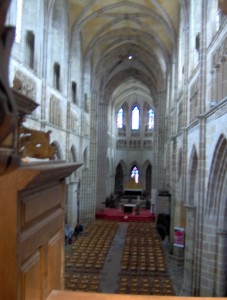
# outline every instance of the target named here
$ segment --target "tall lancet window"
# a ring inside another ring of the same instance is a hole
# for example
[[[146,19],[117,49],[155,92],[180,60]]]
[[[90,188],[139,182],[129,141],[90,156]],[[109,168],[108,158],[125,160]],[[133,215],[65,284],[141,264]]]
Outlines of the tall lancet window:
[[[22,0],[17,0],[17,9],[16,26],[16,34],[15,39],[17,43],[19,43],[21,38],[21,34],[22,18]]]
[[[138,130],[139,128],[139,110],[138,106],[135,106],[132,111],[132,129],[134,130]]]
[[[153,129],[154,127],[154,112],[151,108],[148,112],[148,129]]]
[[[124,116],[124,112],[122,108],[118,111],[117,120],[117,127],[120,129],[122,129],[124,124],[123,123]]]

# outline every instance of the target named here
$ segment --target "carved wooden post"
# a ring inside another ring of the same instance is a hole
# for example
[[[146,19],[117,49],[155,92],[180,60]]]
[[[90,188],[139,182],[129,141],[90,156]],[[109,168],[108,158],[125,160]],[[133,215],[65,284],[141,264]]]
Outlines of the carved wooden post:
[[[11,49],[14,39],[14,35],[15,29],[12,27],[4,27],[7,12],[10,2],[9,0],[0,0],[0,175],[14,168],[19,164],[19,160],[16,154],[15,139],[15,129],[17,121],[16,107],[11,90],[9,86],[8,79],[8,73],[10,54]]]
[[[8,8],[10,4],[10,0],[0,0],[0,35],[1,35],[5,21],[6,16]]]
[[[227,13],[227,0],[219,0],[219,7],[224,15],[226,15]]]

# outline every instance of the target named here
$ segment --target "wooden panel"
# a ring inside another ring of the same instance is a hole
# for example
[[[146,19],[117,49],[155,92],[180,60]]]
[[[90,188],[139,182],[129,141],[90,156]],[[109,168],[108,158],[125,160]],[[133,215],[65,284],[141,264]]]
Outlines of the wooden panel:
[[[63,228],[64,220],[64,212],[62,209],[58,209],[39,222],[22,233],[20,237],[21,247],[21,256],[22,262],[27,259],[30,255],[30,254],[35,252],[35,250],[47,243],[52,236],[60,229],[58,228]],[[63,234],[62,232],[62,236],[63,238]]]
[[[28,223],[32,221],[38,217],[41,216],[49,210],[50,210],[57,206],[62,206],[62,201],[64,198],[63,191],[61,186],[60,184],[58,185],[50,186],[50,187],[43,189],[32,189],[25,193],[25,192],[20,194],[20,195],[22,202],[21,221],[21,225],[22,227]]]
[[[64,255],[64,212],[65,190],[65,183],[63,179],[80,166],[78,165],[52,162],[43,164],[36,163],[22,166],[19,169],[0,177],[0,209],[1,213],[0,218],[0,225],[1,229],[0,234],[1,239],[0,246],[0,255],[1,259],[0,268],[0,299],[7,300],[45,300],[53,288],[59,289],[63,289]]]
[[[49,241],[48,246],[48,277],[47,275],[48,281],[47,279],[48,285],[48,294],[54,289],[63,289],[64,285],[64,279],[63,278],[64,274],[62,266],[64,262],[64,243],[63,238],[62,231],[60,231]]]
[[[9,176],[0,176],[0,235],[0,260],[1,258],[0,267],[0,299],[16,299],[16,291],[17,269],[17,258],[15,254],[17,250],[17,230],[16,226],[17,210],[17,204],[16,200],[17,192],[15,188],[7,189],[9,183],[10,184]]]
[[[38,250],[34,255],[30,257],[27,261],[21,268],[21,299],[26,300],[41,300],[42,290],[41,269],[40,254]]]

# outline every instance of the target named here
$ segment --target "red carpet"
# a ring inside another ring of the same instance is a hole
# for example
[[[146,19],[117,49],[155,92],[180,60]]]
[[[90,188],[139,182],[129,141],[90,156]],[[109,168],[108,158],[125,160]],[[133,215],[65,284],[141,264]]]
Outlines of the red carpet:
[[[153,214],[148,210],[142,209],[140,212],[140,214],[130,213],[124,213],[124,211],[120,208],[105,208],[104,210],[96,212],[96,217],[97,219],[114,220],[121,222],[130,222],[137,221],[148,222],[155,221],[155,214]]]

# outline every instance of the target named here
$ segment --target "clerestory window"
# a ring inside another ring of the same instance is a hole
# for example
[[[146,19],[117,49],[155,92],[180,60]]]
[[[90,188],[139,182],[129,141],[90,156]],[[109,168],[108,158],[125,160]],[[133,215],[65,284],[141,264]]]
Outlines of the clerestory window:
[[[138,106],[135,106],[132,111],[132,130],[137,130],[139,129],[140,117],[139,119],[140,112]]]
[[[153,129],[154,127],[154,112],[151,108],[148,112],[148,129]]]
[[[117,118],[117,128],[122,129],[124,124],[124,112],[122,108],[118,111]]]

